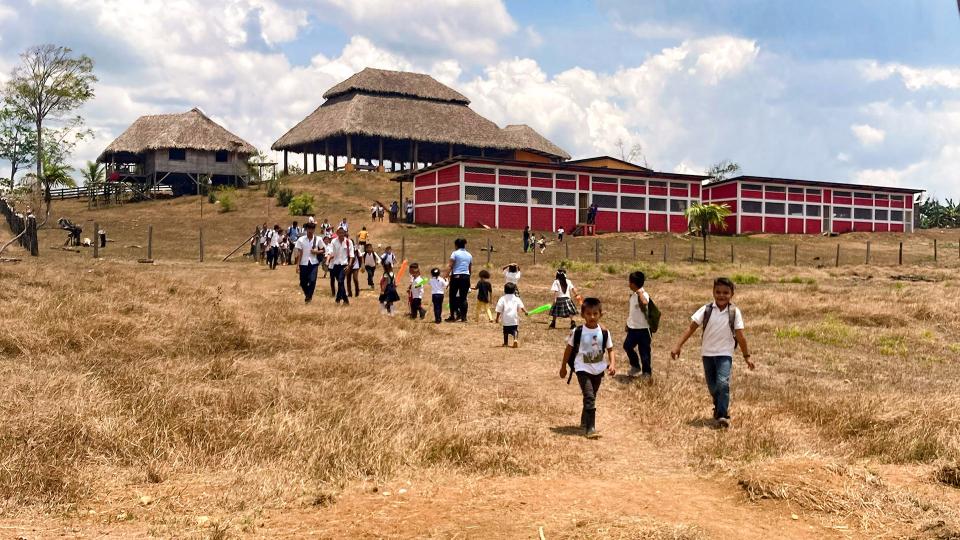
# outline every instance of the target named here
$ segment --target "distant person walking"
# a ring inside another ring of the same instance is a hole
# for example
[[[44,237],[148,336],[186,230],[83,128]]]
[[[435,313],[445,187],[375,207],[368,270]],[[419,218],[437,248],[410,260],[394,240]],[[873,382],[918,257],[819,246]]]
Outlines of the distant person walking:
[[[363,248],[363,265],[367,275],[367,284],[372,290],[374,287],[374,276],[378,265],[379,257],[374,251],[372,245],[368,243]]]
[[[523,242],[523,253],[527,253],[530,247],[531,241],[531,232],[529,226],[525,226],[523,230],[522,236]]]
[[[457,238],[454,243],[456,248],[451,254],[448,264],[450,278],[450,314],[446,321],[451,322],[458,320],[466,323],[468,306],[468,296],[470,288],[470,279],[472,272],[472,255],[466,250],[467,240],[463,238]]]
[[[349,300],[345,283],[347,269],[352,266],[354,249],[352,240],[346,237],[346,232],[342,227],[338,227],[336,233],[337,237],[331,241],[327,250],[326,258],[332,274],[336,280],[336,302],[338,305],[342,301],[345,305],[349,305]]]
[[[271,270],[275,270],[279,261],[281,233],[279,224],[275,224],[273,228],[267,232],[267,260],[268,266]]]
[[[412,224],[414,221],[414,205],[413,200],[408,198],[405,203],[406,221],[408,224]]]
[[[303,229],[299,226],[297,221],[293,221],[291,226],[287,230],[287,237],[291,246],[294,246],[301,235],[303,235]],[[287,264],[292,264],[292,262],[288,257]]]
[[[304,294],[304,301],[309,304],[313,296],[317,279],[317,272],[320,262],[319,257],[319,240],[315,233],[316,223],[306,223],[305,228],[305,234],[298,239],[295,245],[293,257],[295,261],[296,271],[299,276],[300,286]]]

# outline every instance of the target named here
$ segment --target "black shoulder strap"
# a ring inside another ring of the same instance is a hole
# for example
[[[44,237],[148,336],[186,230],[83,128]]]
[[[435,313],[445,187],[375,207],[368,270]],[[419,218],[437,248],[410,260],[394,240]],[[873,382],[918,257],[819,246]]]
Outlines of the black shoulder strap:
[[[728,306],[728,319],[731,332],[735,337],[735,328],[736,308],[734,304],[730,303]]]
[[[712,314],[713,308],[712,302],[705,305],[705,310],[703,318],[702,330],[704,333],[708,322]]]
[[[574,331],[573,338],[574,336],[571,352],[566,361],[569,367],[569,372],[567,382],[569,385],[572,379],[575,360],[579,352],[582,336],[583,326],[577,326]]]

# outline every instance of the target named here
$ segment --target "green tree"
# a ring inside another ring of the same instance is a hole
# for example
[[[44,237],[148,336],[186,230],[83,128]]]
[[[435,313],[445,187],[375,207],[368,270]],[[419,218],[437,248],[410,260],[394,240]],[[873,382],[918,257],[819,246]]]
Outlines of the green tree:
[[[85,185],[93,187],[100,185],[104,182],[105,174],[104,164],[96,162],[87,161],[85,166],[81,171],[81,175],[84,180]]]
[[[29,121],[16,113],[12,107],[6,106],[0,109],[0,159],[8,161],[10,165],[9,188],[13,189],[16,175],[21,168],[31,167],[36,156],[35,148],[36,138]]]
[[[694,203],[684,211],[688,221],[690,231],[701,235],[703,239],[703,245],[704,261],[707,261],[707,241],[711,227],[715,227],[721,230],[725,230],[727,226],[725,218],[731,214],[730,208],[725,204],[718,205],[711,203],[706,204]]]
[[[46,161],[54,164],[57,160],[44,160],[44,126],[46,121],[61,119],[80,107],[94,96],[93,86],[97,79],[93,72],[94,61],[86,55],[74,56],[71,48],[49,44],[30,47],[20,55],[21,64],[15,67],[4,89],[4,101],[19,115],[33,123],[36,139],[36,176],[43,184],[46,207],[44,222],[50,217],[50,185],[43,170]],[[59,179],[59,175],[52,175],[49,179]]]
[[[710,177],[707,181],[707,184],[719,182],[724,180],[741,170],[740,164],[727,160],[723,160],[708,168],[705,174]]]

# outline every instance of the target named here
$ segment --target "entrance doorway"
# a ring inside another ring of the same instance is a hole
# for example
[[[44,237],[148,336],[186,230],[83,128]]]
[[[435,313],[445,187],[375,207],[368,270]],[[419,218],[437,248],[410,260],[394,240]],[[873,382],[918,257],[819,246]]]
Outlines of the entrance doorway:
[[[586,223],[590,204],[589,197],[589,193],[578,193],[578,223]]]
[[[832,212],[832,206],[823,206],[822,211],[823,211],[822,222],[822,233],[827,233],[832,232],[831,220]]]

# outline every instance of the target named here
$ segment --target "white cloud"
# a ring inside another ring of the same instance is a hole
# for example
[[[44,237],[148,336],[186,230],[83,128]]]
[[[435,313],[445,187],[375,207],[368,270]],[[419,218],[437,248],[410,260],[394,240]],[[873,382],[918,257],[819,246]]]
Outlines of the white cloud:
[[[695,41],[693,49],[699,53],[694,72],[714,86],[721,80],[737,74],[751,64],[756,58],[759,51],[755,41],[749,40],[732,38],[728,36],[721,36]]]
[[[703,174],[707,167],[689,162],[684,160],[679,163],[674,167],[672,172],[682,174],[688,174],[699,175]]]
[[[895,75],[900,77],[906,88],[912,91],[938,87],[956,90],[960,88],[960,69],[940,67],[934,68],[918,68],[898,63],[887,63],[881,64],[875,61],[863,62],[860,68],[863,77],[868,81],[886,80]]]
[[[654,22],[641,22],[628,24],[617,18],[613,24],[615,30],[628,33],[640,39],[671,40],[677,40],[686,38],[695,34],[693,29],[684,25],[672,25]]]
[[[855,124],[850,126],[850,129],[863,146],[867,147],[876,145],[883,142],[886,136],[885,131],[866,124]]]
[[[543,39],[541,35],[531,26],[527,26],[524,31],[526,35],[527,42],[534,48],[540,47],[543,43]]]

